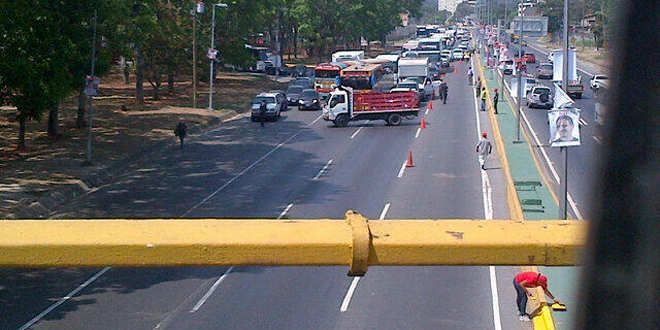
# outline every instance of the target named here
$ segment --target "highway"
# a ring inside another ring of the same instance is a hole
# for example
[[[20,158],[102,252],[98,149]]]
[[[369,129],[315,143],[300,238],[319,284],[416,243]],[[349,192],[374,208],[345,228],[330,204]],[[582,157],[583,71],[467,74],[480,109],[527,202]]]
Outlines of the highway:
[[[406,120],[398,127],[385,126],[383,121],[354,122],[345,128],[336,128],[321,119],[319,111],[287,111],[279,122],[267,123],[264,129],[246,119],[224,124],[188,142],[183,153],[174,146],[131,165],[131,169],[112,183],[86,194],[52,214],[57,218],[153,218],[157,217],[298,218],[341,218],[351,208],[376,221],[407,218],[508,218],[504,173],[495,153],[481,172],[474,149],[480,131],[491,132],[487,114],[476,111],[473,90],[464,79],[465,64],[460,63],[457,74],[448,73],[449,95],[447,105],[435,100],[433,110],[422,111],[428,127],[420,129],[420,119]],[[347,267],[199,267],[195,268],[111,268],[95,269],[1,270],[3,311],[0,317],[2,330],[31,326],[35,329],[222,329],[247,328],[294,329],[530,329],[532,324],[518,321],[511,280],[518,267],[372,267],[364,278],[346,277]],[[571,189],[582,207],[583,192],[575,187],[584,180],[585,153],[572,152]],[[531,123],[545,142],[542,111],[528,111]],[[584,150],[596,143],[583,128]],[[415,167],[404,166],[411,151]],[[553,162],[559,156],[550,149]]]
[[[593,170],[602,164],[600,159],[603,139],[602,127],[595,122],[595,96],[588,83],[593,74],[602,74],[602,72],[595,72],[578,70],[578,74],[582,77],[584,92],[581,99],[574,99],[576,106],[582,110],[580,117],[581,146],[568,148],[568,192],[571,197],[569,201],[569,212],[575,219],[588,219],[592,217],[591,206],[594,191],[598,190],[599,179],[594,176],[598,171]],[[530,128],[532,143],[537,145],[537,157],[543,163],[546,176],[554,187],[560,202],[562,197],[560,193],[559,183],[563,174],[563,156],[558,148],[550,148],[549,143],[549,130],[546,109],[528,109],[523,101],[523,126]],[[535,75],[539,63],[548,62],[547,54],[533,47],[525,47],[525,52],[534,54],[536,58],[536,63],[528,65],[527,72]],[[548,79],[537,79],[538,82],[552,88],[552,81]],[[518,52],[517,45],[511,45],[510,56]],[[505,75],[506,79],[511,79],[511,75]]]

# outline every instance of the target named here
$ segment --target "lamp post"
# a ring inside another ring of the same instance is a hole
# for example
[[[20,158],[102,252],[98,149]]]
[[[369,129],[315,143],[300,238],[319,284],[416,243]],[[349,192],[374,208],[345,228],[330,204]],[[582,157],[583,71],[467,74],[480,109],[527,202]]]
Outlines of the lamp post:
[[[568,38],[568,0],[564,0],[563,35],[563,50],[562,73],[562,89],[567,92],[568,80],[569,41]],[[560,147],[563,154],[563,177],[560,182],[561,189],[563,197],[561,208],[561,218],[565,220],[567,217],[567,211],[568,207],[567,202],[567,179],[568,157],[568,147]]]
[[[520,142],[520,129],[521,123],[522,101],[523,94],[522,77],[522,71],[520,70],[522,67],[523,53],[523,35],[524,13],[524,3],[522,0],[519,6],[520,25],[519,48],[519,57],[520,61],[518,67],[518,113],[516,127],[516,138],[515,142]]]
[[[204,3],[195,1],[195,4],[191,14],[192,14],[192,29],[193,39],[192,54],[193,58],[192,62],[193,68],[192,67],[193,73],[193,108],[196,108],[197,104],[197,85],[196,62],[197,58],[196,49],[196,31],[197,13],[202,14],[204,11]]]
[[[88,134],[86,155],[86,159],[84,164],[88,165],[92,165],[93,139],[93,96],[97,93],[88,93],[89,101],[88,112]],[[97,10],[95,10],[94,13],[93,32],[92,47],[90,75],[90,79],[94,79],[95,69],[96,46],[97,24]]]
[[[213,80],[214,66],[215,58],[210,58],[210,68],[209,91],[209,104],[208,109],[213,110],[212,104],[213,100]],[[214,51],[215,27],[215,7],[228,8],[228,5],[224,3],[217,3],[213,4],[212,15],[212,28],[211,47],[211,51]]]

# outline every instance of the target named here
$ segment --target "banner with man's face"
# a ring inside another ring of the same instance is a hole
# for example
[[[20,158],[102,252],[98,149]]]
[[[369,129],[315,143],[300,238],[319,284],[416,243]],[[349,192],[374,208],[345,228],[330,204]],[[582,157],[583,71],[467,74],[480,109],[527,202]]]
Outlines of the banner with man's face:
[[[550,139],[551,147],[580,146],[579,110],[575,108],[566,108],[562,109],[557,109],[548,111],[548,115],[550,134]]]

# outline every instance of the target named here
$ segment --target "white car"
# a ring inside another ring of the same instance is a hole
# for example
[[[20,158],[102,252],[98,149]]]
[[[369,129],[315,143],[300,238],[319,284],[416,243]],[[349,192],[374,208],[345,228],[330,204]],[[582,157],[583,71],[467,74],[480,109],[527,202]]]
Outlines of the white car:
[[[456,61],[457,60],[462,60],[464,56],[464,51],[460,49],[457,48],[452,51],[452,60]]]
[[[607,87],[609,78],[604,75],[600,75],[596,74],[590,81],[590,85],[591,89],[596,89],[602,87]]]

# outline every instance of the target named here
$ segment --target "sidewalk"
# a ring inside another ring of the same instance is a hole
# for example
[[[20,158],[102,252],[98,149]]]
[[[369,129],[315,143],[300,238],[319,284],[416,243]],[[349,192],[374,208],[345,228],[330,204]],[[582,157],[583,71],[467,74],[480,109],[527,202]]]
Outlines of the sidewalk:
[[[481,68],[481,77],[488,89],[489,110],[500,132],[504,144],[505,154],[508,159],[509,168],[516,190],[516,194],[522,208],[523,218],[527,220],[557,219],[559,211],[557,203],[539,170],[541,165],[533,155],[533,150],[536,146],[529,143],[530,139],[522,127],[520,133],[520,142],[516,142],[517,107],[501,84],[497,72],[488,70],[483,64],[485,61],[480,52],[477,66]],[[578,274],[575,267],[540,267],[540,271],[549,278],[549,287],[552,293],[568,306],[568,313],[553,313],[554,323],[557,329],[569,329],[574,322],[577,290],[575,285]],[[498,115],[492,114],[492,96],[494,92],[494,88],[498,88],[500,99],[498,103]],[[535,327],[538,322],[535,317]]]

